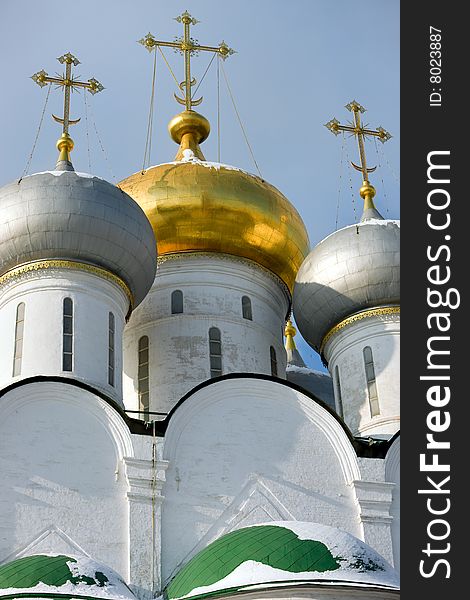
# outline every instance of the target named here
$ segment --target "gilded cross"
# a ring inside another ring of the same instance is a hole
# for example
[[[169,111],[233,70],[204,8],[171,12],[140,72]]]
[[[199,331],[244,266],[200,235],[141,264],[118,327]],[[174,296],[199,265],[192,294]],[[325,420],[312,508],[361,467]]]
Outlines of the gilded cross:
[[[96,94],[104,89],[100,82],[94,78],[90,78],[87,82],[80,81],[72,76],[72,66],[77,66],[81,62],[69,52],[57,59],[61,64],[65,64],[65,73],[52,78],[43,69],[30,77],[41,87],[45,87],[48,83],[54,83],[59,87],[63,87],[64,93],[64,104],[63,117],[58,117],[53,114],[53,119],[63,125],[63,130],[61,139],[57,143],[58,148],[61,152],[59,160],[63,160],[70,161],[69,153],[73,148],[73,142],[68,133],[70,125],[78,123],[80,119],[70,119],[70,92],[80,88],[85,88],[92,94]]]
[[[80,87],[87,89],[91,94],[95,94],[105,89],[94,77],[85,82],[79,81],[72,76],[72,65],[77,66],[81,62],[69,52],[57,59],[61,64],[65,64],[65,73],[61,76],[51,77],[43,70],[36,73],[31,77],[39,86],[43,87],[50,83],[55,83],[59,87],[63,86],[64,92],[64,113],[63,118],[52,115],[55,121],[63,124],[63,133],[68,134],[69,125],[78,123],[80,119],[71,120],[69,116],[70,114],[70,91]]]
[[[343,125],[335,118],[331,119],[325,126],[333,133],[337,135],[342,131],[346,131],[357,137],[360,160],[360,167],[351,161],[351,165],[357,170],[362,172],[364,182],[369,183],[368,174],[375,171],[376,167],[367,168],[364,144],[364,139],[368,136],[377,137],[380,142],[384,143],[392,137],[386,130],[379,126],[376,130],[367,129],[367,125],[364,127],[361,122],[360,114],[365,112],[365,108],[354,100],[345,106],[353,115],[354,121],[348,125]]]
[[[191,88],[196,84],[196,79],[191,78],[191,56],[201,51],[215,52],[224,60],[235,52],[223,41],[216,47],[200,45],[197,40],[193,39],[190,34],[190,25],[196,25],[199,21],[191,16],[187,10],[179,16],[174,19],[179,23],[183,23],[184,27],[183,36],[175,38],[174,42],[169,42],[156,40],[150,32],[143,38],[139,42],[150,52],[157,47],[169,47],[181,52],[184,56],[185,76],[185,80],[179,84],[179,86],[184,95],[184,99],[174,94],[177,102],[185,106],[187,111],[191,110],[193,106],[197,106],[202,102],[203,98],[193,100],[191,96]]]

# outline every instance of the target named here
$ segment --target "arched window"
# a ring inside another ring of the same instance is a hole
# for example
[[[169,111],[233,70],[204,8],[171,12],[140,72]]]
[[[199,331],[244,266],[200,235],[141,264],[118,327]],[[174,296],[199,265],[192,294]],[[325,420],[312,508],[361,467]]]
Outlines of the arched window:
[[[178,314],[183,313],[183,292],[180,290],[176,290],[172,292],[171,297],[171,313],[174,314]]]
[[[248,320],[252,320],[252,307],[250,298],[247,296],[243,296],[242,299],[242,314],[243,318]]]
[[[148,415],[149,407],[149,340],[148,336],[142,336],[138,342],[138,387],[139,411],[143,411],[143,419],[147,421],[149,420],[149,413]]]
[[[73,361],[73,302],[71,298],[64,298],[63,303],[63,341],[62,364],[63,371],[72,371]]]
[[[221,334],[219,329],[215,327],[211,327],[209,330],[209,341],[210,363],[210,374],[211,378],[217,377],[222,375],[222,364],[221,341]]]
[[[22,302],[18,304],[16,312],[15,339],[14,351],[13,370],[13,376],[18,376],[21,372],[21,368],[23,348],[24,323],[25,311],[25,304]]]
[[[278,375],[277,364],[277,358],[275,350],[273,346],[271,346],[270,349],[270,354],[271,372],[272,376],[276,376]]]
[[[363,351],[366,378],[371,417],[379,415],[380,411],[376,382],[375,372],[371,347],[367,346]]]
[[[337,409],[339,416],[344,417],[342,398],[341,382],[340,381],[339,367],[336,365],[334,370],[335,376],[336,391]]]
[[[115,318],[113,313],[109,311],[108,334],[108,381],[109,385],[114,386],[115,384]]]

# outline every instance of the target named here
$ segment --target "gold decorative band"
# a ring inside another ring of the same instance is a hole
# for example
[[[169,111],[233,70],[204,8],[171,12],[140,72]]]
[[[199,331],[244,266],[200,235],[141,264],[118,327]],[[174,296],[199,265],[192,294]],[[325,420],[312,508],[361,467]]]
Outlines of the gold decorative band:
[[[133,294],[127,285],[123,280],[106,269],[93,265],[76,261],[55,259],[44,259],[46,260],[35,261],[21,265],[10,270],[0,276],[0,286],[17,277],[23,274],[44,269],[70,269],[84,271],[95,275],[113,283],[120,287],[124,292],[128,298],[130,303],[130,309],[132,309],[134,302]]]
[[[362,311],[348,317],[341,321],[330,329],[324,337],[320,346],[320,353],[322,353],[326,344],[332,336],[342,329],[353,323],[369,318],[380,316],[395,315],[400,314],[400,306],[397,305],[390,306],[378,307]]]

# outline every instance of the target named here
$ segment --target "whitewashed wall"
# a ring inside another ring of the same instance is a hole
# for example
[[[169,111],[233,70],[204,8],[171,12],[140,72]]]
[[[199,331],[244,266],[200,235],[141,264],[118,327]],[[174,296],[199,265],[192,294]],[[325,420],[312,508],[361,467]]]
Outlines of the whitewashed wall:
[[[385,462],[385,476],[387,481],[394,483],[392,501],[390,511],[393,518],[392,527],[393,555],[393,565],[399,572],[400,568],[400,437],[398,436],[394,441],[387,454]]]
[[[84,551],[98,561],[110,566],[125,578],[129,577],[129,551],[127,483],[121,461],[122,457],[132,452],[131,436],[117,413],[107,404],[89,392],[58,382],[42,382],[28,384],[12,390],[0,398],[0,470],[2,483],[0,498],[0,561],[38,539],[48,529],[59,529]]]
[[[355,452],[343,428],[331,414],[301,393],[278,383],[246,377],[215,382],[196,392],[178,407],[171,419],[165,439],[164,458],[170,462],[162,493],[165,497],[162,514],[162,561],[163,581],[168,580],[181,563],[225,532],[243,526],[271,520],[297,520],[318,522],[341,528],[364,540],[364,533],[356,491],[357,483],[362,477]],[[391,555],[390,532],[378,534],[374,529],[375,549],[385,556]]]
[[[366,318],[348,325],[332,336],[325,346],[324,353],[328,363],[328,368],[335,383],[335,396],[338,410],[338,390],[335,379],[335,369],[337,365],[339,370],[343,411],[344,418],[354,435],[383,435],[389,437],[398,431],[400,422],[400,325],[399,314]],[[371,417],[367,388],[363,351],[367,345],[372,349],[380,413],[379,415]]]
[[[122,404],[122,333],[128,306],[128,300],[122,289],[112,282],[87,272],[70,269],[43,269],[22,275],[4,285],[0,290],[0,369],[0,387],[4,387],[15,381],[37,375],[51,375],[77,378],[102,390]],[[62,340],[63,300],[69,296],[73,301],[74,325],[73,348],[73,372],[62,371]],[[25,302],[25,314],[21,374],[13,377],[13,363],[17,306],[21,302]],[[115,315],[115,386],[108,385],[108,316],[110,311]]]
[[[134,312],[124,331],[124,401],[127,409],[138,410],[138,339],[145,334],[149,337],[150,369],[150,410],[167,413],[185,393],[210,377],[208,332],[211,327],[218,327],[221,332],[223,373],[248,372],[271,374],[270,345],[276,350],[279,377],[285,378],[286,356],[283,344],[283,328],[290,300],[284,287],[274,275],[252,262],[225,255],[191,254],[179,254],[159,260],[155,282],[148,296]],[[184,313],[171,315],[171,295],[174,290],[182,290],[184,297]],[[253,321],[242,318],[242,298],[245,294],[251,299]]]

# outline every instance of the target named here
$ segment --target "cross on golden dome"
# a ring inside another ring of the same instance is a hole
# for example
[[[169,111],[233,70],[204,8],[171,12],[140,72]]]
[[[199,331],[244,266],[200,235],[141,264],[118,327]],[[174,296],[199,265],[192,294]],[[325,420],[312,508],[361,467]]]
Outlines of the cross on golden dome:
[[[235,52],[223,41],[216,47],[200,45],[197,40],[193,39],[190,34],[190,24],[195,25],[199,22],[186,11],[174,19],[179,23],[183,23],[184,27],[184,32],[182,37],[176,38],[174,42],[169,42],[156,40],[150,32],[143,38],[139,42],[150,52],[157,47],[169,47],[179,51],[183,54],[184,58],[185,72],[185,80],[178,85],[185,96],[182,98],[174,94],[177,102],[185,106],[187,111],[200,104],[203,98],[193,100],[191,96],[191,88],[196,84],[196,79],[191,78],[191,56],[201,51],[205,51],[217,53],[224,60]]]
[[[366,124],[365,128],[361,122],[360,114],[365,112],[366,109],[354,100],[345,106],[346,109],[353,113],[354,122],[347,125],[342,125],[335,117],[324,125],[334,134],[338,135],[341,131],[345,132],[349,132],[357,138],[360,160],[360,166],[351,161],[351,165],[363,174],[363,185],[360,191],[362,198],[370,203],[373,208],[372,200],[375,194],[375,190],[369,181],[368,174],[376,170],[376,166],[372,167],[367,167],[366,157],[364,143],[364,139],[369,136],[378,138],[380,142],[384,143],[393,137],[383,127],[379,127],[375,130],[368,129]]]
[[[78,123],[80,119],[70,119],[70,92],[81,87],[86,89],[93,95],[103,90],[104,88],[99,81],[94,78],[90,78],[87,82],[79,81],[72,76],[72,65],[77,66],[81,62],[69,52],[56,59],[62,64],[65,64],[65,74],[55,77],[51,77],[43,69],[31,76],[31,79],[41,87],[45,86],[49,83],[54,83],[59,87],[63,87],[64,93],[64,108],[63,117],[59,117],[52,115],[53,119],[63,125],[63,130],[61,138],[57,141],[57,147],[60,152],[58,163],[62,161],[70,163],[70,153],[74,146],[73,141],[68,133],[69,126]]]

